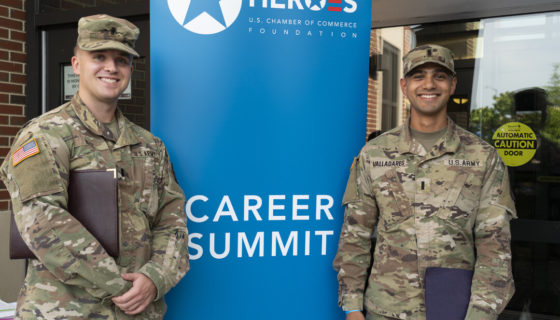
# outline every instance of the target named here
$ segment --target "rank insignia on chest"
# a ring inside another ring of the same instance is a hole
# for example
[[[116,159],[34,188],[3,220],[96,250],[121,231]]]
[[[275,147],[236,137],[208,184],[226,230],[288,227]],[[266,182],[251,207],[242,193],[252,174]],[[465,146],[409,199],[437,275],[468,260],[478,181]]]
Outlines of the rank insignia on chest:
[[[416,180],[416,192],[421,193],[430,193],[431,191],[431,187],[430,185],[431,179],[427,178],[421,178]]]
[[[25,143],[20,148],[13,152],[12,157],[12,162],[14,167],[16,166],[24,160],[35,155],[40,153],[40,151],[37,143],[35,139],[31,139]]]

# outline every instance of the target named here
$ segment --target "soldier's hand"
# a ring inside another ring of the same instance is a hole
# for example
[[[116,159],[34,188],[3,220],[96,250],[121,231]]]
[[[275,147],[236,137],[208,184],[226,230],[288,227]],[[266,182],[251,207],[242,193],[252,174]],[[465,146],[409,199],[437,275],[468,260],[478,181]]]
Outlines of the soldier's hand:
[[[346,320],[365,320],[365,319],[364,315],[360,312],[356,311],[357,312],[352,312],[347,314],[346,316]]]
[[[112,298],[112,301],[124,312],[129,315],[134,315],[142,312],[154,299],[157,293],[157,289],[151,279],[140,273],[126,273],[121,275],[123,279],[132,282],[132,288],[122,295],[121,296]]]

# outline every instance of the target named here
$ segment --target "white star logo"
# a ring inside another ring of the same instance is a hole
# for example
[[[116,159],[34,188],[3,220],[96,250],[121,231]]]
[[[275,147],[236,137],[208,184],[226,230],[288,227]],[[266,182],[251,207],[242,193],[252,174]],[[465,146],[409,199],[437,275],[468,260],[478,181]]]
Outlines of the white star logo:
[[[176,21],[187,30],[199,34],[214,34],[225,30],[234,23],[240,12],[242,4],[242,0],[168,0],[168,7]]]

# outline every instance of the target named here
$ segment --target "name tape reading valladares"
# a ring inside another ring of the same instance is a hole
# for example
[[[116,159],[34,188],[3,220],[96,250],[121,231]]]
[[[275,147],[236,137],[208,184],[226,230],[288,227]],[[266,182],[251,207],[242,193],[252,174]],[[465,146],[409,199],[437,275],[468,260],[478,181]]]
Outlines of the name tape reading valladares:
[[[189,234],[188,244],[190,260],[197,260],[208,252],[213,259],[223,259],[229,257],[248,258],[269,256],[273,257],[290,255],[294,256],[326,255],[328,247],[332,245],[334,230],[314,230],[315,221],[328,220],[334,220],[331,210],[334,203],[333,197],[329,195],[269,195],[264,199],[257,195],[244,195],[242,199],[234,199],[243,202],[242,207],[235,207],[229,195],[222,196],[219,205],[214,209],[205,205],[210,199],[204,195],[196,195],[189,198],[186,205],[186,212],[189,222],[200,223],[217,223],[226,221],[236,223],[263,223],[263,228],[265,223],[284,222],[291,222],[295,227],[295,222],[300,222],[304,225],[297,225],[298,230],[287,230],[283,228],[277,231],[240,231],[215,233],[211,232],[206,234],[194,232]],[[232,245],[237,248],[232,250]]]

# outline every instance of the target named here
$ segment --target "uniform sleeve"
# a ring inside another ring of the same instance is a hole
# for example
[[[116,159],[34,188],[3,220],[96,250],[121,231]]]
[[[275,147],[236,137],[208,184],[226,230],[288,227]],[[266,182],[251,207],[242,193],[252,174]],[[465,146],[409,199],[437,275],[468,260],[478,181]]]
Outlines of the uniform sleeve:
[[[176,180],[165,148],[162,144],[162,162],[160,166],[159,178],[161,177],[158,189],[159,195],[158,212],[152,230],[152,254],[151,259],[138,271],[151,279],[154,283],[157,289],[157,295],[155,301],[164,296],[169,290],[179,282],[189,269],[189,265],[187,247],[188,234],[186,224],[186,216],[184,211],[185,205],[185,197],[182,190]]]
[[[1,169],[1,175],[9,191],[12,201],[15,221],[24,241],[41,263],[60,281],[68,285],[76,285],[84,288],[94,296],[98,298],[117,296],[127,291],[130,286],[121,277],[115,260],[109,256],[100,244],[67,210],[68,152],[68,148],[61,138],[38,131],[33,133],[23,133],[15,142],[11,152],[5,160]],[[37,149],[27,152],[28,157],[22,160],[17,155],[21,155],[22,147],[33,145],[33,141]]]
[[[481,191],[481,197],[479,207],[474,226],[474,232],[477,257],[472,283],[470,303],[468,309],[466,319],[470,320],[487,319],[496,319],[503,310],[514,293],[514,286],[511,265],[511,247],[510,220],[516,217],[515,206],[511,194],[507,168],[495,151],[488,161],[489,165],[488,173]]]
[[[338,250],[333,265],[338,274],[339,290],[339,304],[344,311],[355,310],[363,310],[363,298],[365,285],[371,260],[371,239],[377,219],[378,212],[372,192],[371,182],[364,165],[364,160],[360,157],[353,162],[343,201],[345,208],[345,215],[339,241]]]

